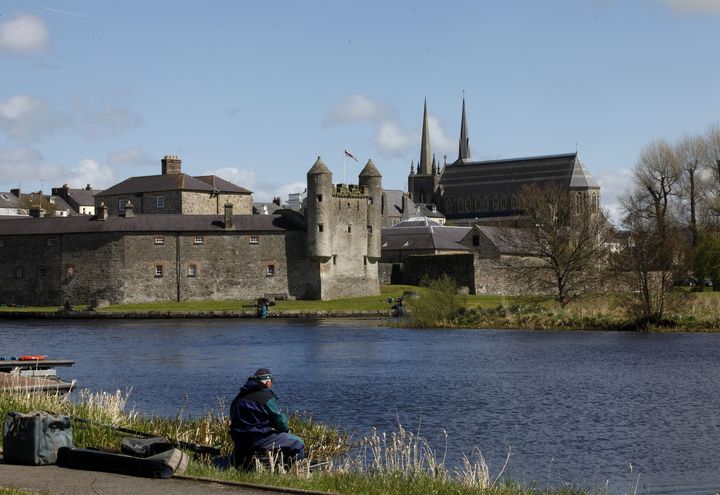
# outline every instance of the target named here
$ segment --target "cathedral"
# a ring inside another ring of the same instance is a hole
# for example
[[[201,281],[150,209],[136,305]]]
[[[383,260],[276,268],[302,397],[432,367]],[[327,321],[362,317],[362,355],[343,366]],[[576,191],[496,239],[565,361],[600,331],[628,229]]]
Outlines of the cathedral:
[[[473,161],[471,157],[464,99],[463,97],[460,135],[457,160],[442,165],[432,156],[428,123],[427,102],[424,108],[420,157],[416,171],[413,163],[408,179],[408,191],[414,202],[420,204],[432,204],[452,222],[496,223],[511,219],[521,213],[518,208],[518,198],[523,186],[529,184],[543,185],[554,182],[559,184],[571,194],[576,194],[579,201],[584,198],[595,212],[600,209],[600,187],[580,161],[577,152],[573,153],[494,160]]]

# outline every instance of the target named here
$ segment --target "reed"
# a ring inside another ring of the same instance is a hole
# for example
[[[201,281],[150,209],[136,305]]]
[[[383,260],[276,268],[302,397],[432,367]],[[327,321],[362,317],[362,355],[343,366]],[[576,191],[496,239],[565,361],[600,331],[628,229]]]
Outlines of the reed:
[[[539,491],[532,485],[514,484],[503,478],[504,468],[493,477],[479,449],[464,457],[460,466],[451,470],[445,466],[446,451],[440,458],[419,433],[410,432],[400,425],[397,432],[381,433],[376,431],[352,444],[350,436],[315,421],[308,414],[298,413],[290,417],[291,429],[306,440],[307,459],[286,468],[281,457],[271,455],[269,464],[256,463],[256,469],[249,472],[215,468],[207,457],[198,456],[189,464],[187,476],[343,493],[389,494],[492,495],[568,494],[591,493],[580,489],[561,488]],[[219,412],[209,412],[198,418],[183,417],[182,410],[175,418],[145,417],[128,407],[128,392],[92,392],[83,391],[75,401],[67,395],[0,392],[0,415],[5,416],[9,411],[26,412],[37,410],[68,414],[72,417],[89,419],[92,423],[118,426],[194,443],[217,445],[225,455],[233,450],[228,433],[229,420],[223,413],[224,405],[220,404]],[[75,445],[83,447],[119,448],[120,436],[115,431],[75,421],[73,431]],[[327,461],[318,469],[310,469],[319,459]],[[505,466],[510,457],[509,451]]]

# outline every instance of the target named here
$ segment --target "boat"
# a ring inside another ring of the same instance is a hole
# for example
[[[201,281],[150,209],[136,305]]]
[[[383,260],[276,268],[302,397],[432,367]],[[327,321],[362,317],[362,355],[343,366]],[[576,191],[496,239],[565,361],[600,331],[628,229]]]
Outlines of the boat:
[[[68,367],[74,364],[74,360],[62,359],[49,359],[43,355],[27,355],[18,357],[10,356],[0,357],[0,390],[16,392],[70,392],[75,385],[75,381],[69,382],[64,381],[57,375],[56,367]]]

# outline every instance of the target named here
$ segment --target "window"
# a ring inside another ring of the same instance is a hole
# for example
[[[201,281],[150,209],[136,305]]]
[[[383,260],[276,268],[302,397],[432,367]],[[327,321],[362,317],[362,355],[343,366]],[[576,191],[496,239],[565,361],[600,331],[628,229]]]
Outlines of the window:
[[[363,264],[366,265],[367,265],[367,256],[363,256]]]
[[[46,268],[42,267],[39,267],[38,270],[38,276],[41,280],[42,279],[46,278]]]
[[[47,246],[50,247],[55,246],[55,240],[54,238],[50,238],[48,239],[47,240]]]
[[[367,228],[367,232],[368,234],[372,234],[373,231],[372,226],[373,225],[368,225]]]
[[[275,266],[271,264],[266,266],[266,276],[270,277],[275,275]]]
[[[122,199],[118,201],[118,204],[117,209],[119,213],[124,212],[127,201]]]
[[[155,242],[154,240],[155,245],[164,245],[165,243],[165,241],[164,236],[160,235],[156,236],[155,237]]]
[[[164,196],[157,196],[156,199],[156,207],[159,208],[164,208],[165,206],[165,201]]]
[[[252,244],[258,244],[259,242],[259,237],[256,235],[251,235],[249,239],[249,243]]]
[[[333,260],[333,265],[336,265],[337,263],[337,255],[334,255],[332,256]]]
[[[155,268],[155,277],[163,277],[163,265],[156,265]]]
[[[480,236],[478,235],[473,235],[472,240],[472,245],[475,246],[479,246],[480,244]]]
[[[15,276],[16,279],[22,279],[23,277],[23,269],[21,266],[17,266],[19,267],[16,267]]]
[[[347,227],[347,232],[350,233],[352,232],[352,227],[353,226],[349,225]]]
[[[373,199],[372,197],[368,197],[368,205],[373,205]]]
[[[323,198],[322,194],[318,194],[317,197],[317,202],[322,202]]]
[[[196,245],[200,245],[204,244],[204,237],[202,236],[195,236],[194,239],[194,244]]]
[[[323,232],[324,228],[323,229],[323,225],[324,224],[320,223],[318,225],[318,232]]]
[[[73,277],[75,272],[75,266],[73,265],[67,265],[66,268],[66,276],[69,277]]]
[[[196,277],[197,275],[197,265],[193,264],[190,264],[188,268],[188,277]]]

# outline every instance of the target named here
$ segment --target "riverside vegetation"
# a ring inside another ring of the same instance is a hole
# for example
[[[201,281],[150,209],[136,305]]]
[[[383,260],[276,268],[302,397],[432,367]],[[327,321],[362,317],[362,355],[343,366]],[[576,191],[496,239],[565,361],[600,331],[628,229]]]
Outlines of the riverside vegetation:
[[[428,281],[424,286],[394,285],[381,286],[381,295],[341,299],[329,301],[279,300],[270,309],[270,313],[316,317],[328,314],[347,312],[377,314],[390,313],[388,300],[403,296],[410,317],[396,322],[399,326],[437,328],[500,328],[667,331],[720,331],[720,292],[693,292],[680,288],[674,289],[673,305],[669,307],[660,321],[647,322],[632,313],[626,297],[621,294],[605,294],[589,295],[562,306],[549,297],[529,296],[467,295],[459,294],[450,278]],[[97,310],[96,313],[159,314],[171,317],[175,314],[185,316],[214,314],[231,316],[241,312],[255,314],[255,302],[244,300],[212,301],[159,302],[143,304],[117,305]],[[55,307],[0,307],[0,316],[4,312],[25,312],[51,314],[59,310]],[[87,307],[79,306],[75,310],[86,311]]]
[[[269,467],[258,465],[254,471],[218,470],[206,457],[198,456],[190,462],[186,476],[218,480],[254,483],[340,493],[389,494],[436,494],[471,495],[552,494],[567,495],[574,494],[607,493],[607,487],[597,487],[591,490],[574,486],[539,488],[534,484],[517,484],[503,477],[504,468],[493,476],[479,449],[465,457],[462,464],[455,469],[449,470],[421,436],[398,426],[398,431],[389,434],[376,432],[353,443],[351,436],[316,422],[305,414],[293,414],[291,418],[291,429],[306,440],[309,461],[316,459],[332,459],[320,469],[311,471],[307,461],[297,463],[288,471],[279,463],[272,463]],[[210,412],[199,418],[183,418],[182,412],[173,418],[147,417],[126,409],[128,394],[82,391],[77,401],[64,395],[0,392],[0,414],[4,418],[8,411],[28,412],[35,410],[51,411],[89,420],[91,424],[73,421],[73,434],[75,446],[118,449],[121,438],[115,431],[96,425],[108,425],[156,434],[183,441],[218,446],[224,454],[230,454],[232,447],[228,433],[229,421],[220,408],[219,414]],[[0,494],[23,495],[30,492],[0,488]]]

